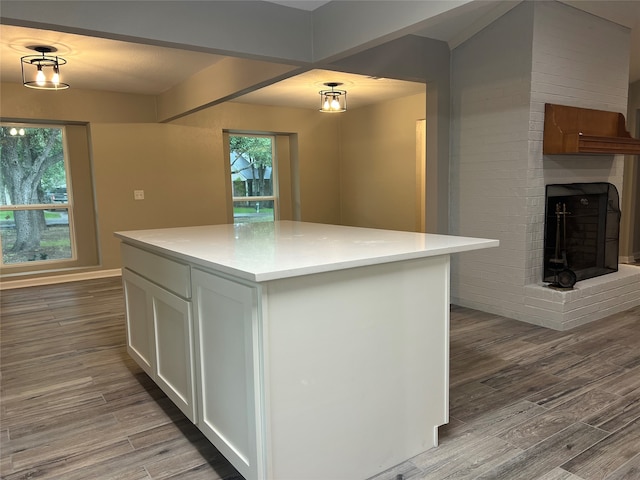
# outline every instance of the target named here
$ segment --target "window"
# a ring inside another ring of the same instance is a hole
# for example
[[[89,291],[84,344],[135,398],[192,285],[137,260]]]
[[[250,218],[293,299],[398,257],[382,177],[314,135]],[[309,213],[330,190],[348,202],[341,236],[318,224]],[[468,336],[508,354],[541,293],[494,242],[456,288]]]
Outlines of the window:
[[[0,125],[0,240],[2,255],[0,264],[3,268],[34,263],[70,261],[76,259],[75,242],[73,236],[73,225],[72,194],[69,183],[65,127],[55,126],[4,124]]]
[[[230,165],[233,205],[233,217],[235,223],[239,223],[273,221],[278,218],[277,185],[277,176],[274,151],[275,137],[264,135],[247,135],[229,134]]]

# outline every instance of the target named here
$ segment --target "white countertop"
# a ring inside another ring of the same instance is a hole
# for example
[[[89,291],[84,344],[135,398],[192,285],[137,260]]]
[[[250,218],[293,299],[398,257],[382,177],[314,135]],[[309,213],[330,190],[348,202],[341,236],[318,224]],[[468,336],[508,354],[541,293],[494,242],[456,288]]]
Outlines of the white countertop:
[[[126,243],[169,255],[204,267],[223,272],[245,279],[258,282],[323,272],[495,247],[500,243],[496,240],[374,229],[288,221],[217,225],[118,232],[114,235]]]

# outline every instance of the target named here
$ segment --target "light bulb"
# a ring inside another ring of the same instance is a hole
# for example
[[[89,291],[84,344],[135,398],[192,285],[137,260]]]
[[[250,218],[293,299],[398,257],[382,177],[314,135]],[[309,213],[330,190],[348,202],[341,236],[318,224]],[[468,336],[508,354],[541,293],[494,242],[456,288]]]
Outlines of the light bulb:
[[[325,97],[325,100],[323,104],[323,110],[327,110],[326,111],[330,110],[330,106],[329,99],[328,97]]]
[[[21,127],[18,131],[18,133],[20,136],[24,136],[25,134],[25,130],[22,128]]]
[[[18,132],[16,128],[14,127],[15,128],[11,128],[9,132],[10,134],[10,135],[14,136],[17,135]]]
[[[334,110],[340,110],[340,104],[337,98],[335,97],[334,97],[331,102],[331,109]]]
[[[38,65],[37,69],[36,80],[37,85],[41,86],[45,85],[46,81],[45,75],[43,71],[42,70],[42,66]]]
[[[53,66],[53,76],[51,80],[56,87],[57,87],[60,82],[60,69],[58,66],[58,57],[56,57],[56,62]]]

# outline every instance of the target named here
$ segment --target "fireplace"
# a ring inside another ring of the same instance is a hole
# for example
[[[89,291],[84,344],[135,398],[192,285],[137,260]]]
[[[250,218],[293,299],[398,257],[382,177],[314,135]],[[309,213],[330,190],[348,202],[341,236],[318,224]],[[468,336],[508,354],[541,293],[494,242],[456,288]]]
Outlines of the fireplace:
[[[620,218],[619,197],[616,187],[608,182],[546,185],[546,198],[543,281],[548,282],[550,287],[561,289],[570,289],[578,281],[618,271],[619,227]]]

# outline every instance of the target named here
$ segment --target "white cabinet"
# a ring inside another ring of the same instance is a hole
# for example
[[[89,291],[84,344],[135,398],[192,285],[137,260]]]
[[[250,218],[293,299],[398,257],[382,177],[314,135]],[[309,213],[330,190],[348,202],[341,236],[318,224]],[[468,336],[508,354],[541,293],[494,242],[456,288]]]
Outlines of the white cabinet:
[[[264,478],[264,459],[258,455],[258,443],[262,437],[262,409],[260,393],[259,351],[259,327],[257,306],[258,296],[256,287],[235,282],[193,268],[192,277],[196,347],[196,376],[199,387],[199,405],[197,425],[207,437],[240,472],[247,479]]]
[[[123,268],[123,282],[126,310],[126,318],[127,350],[130,355],[147,374],[153,378],[155,374],[155,347],[153,321],[151,313],[150,297],[147,292],[151,284],[141,277]]]
[[[196,414],[196,399],[193,378],[193,339],[191,311],[192,304],[154,285],[151,291],[151,297],[154,331],[155,329],[156,375],[155,381],[167,395],[182,411],[191,421],[195,422]]]
[[[198,401],[197,426],[247,480],[314,480],[367,478],[437,445],[437,427],[447,422],[446,384],[448,288],[448,256],[414,260],[409,264],[393,263],[257,283],[229,277],[223,273],[192,268],[192,279]]]
[[[440,256],[261,282],[251,282],[196,265],[191,265],[189,285],[180,291],[193,293],[190,301],[169,290],[161,275],[152,282],[126,268],[123,274],[127,304],[129,352],[214,445],[247,480],[313,480],[367,478],[437,445],[437,427],[447,422],[448,290],[449,256]],[[132,263],[139,271],[146,271],[145,261],[163,262],[168,259],[140,250],[144,254]],[[155,270],[171,271],[170,264]]]
[[[145,371],[183,412],[234,465],[248,479],[264,478],[264,455],[260,455],[263,419],[260,382],[259,353],[258,287],[245,285],[194,268],[185,281],[181,264],[123,243],[123,280],[126,302],[127,324],[127,348],[129,353]],[[176,294],[190,295],[193,290],[193,298],[189,301]]]
[[[126,257],[133,255],[142,262],[127,262],[123,274],[127,321],[127,349],[129,353],[145,371],[190,420],[195,422],[196,414],[196,404],[195,385],[193,379],[193,327],[191,302],[173,292],[141,276],[147,273],[146,262],[150,262],[157,268],[158,264],[166,264],[170,273],[175,262],[123,245],[127,250]],[[182,293],[190,291],[190,284],[177,287]],[[186,265],[177,264],[178,278],[183,268],[190,269]],[[169,275],[169,284],[175,281],[177,275]],[[132,266],[137,269],[138,274],[128,268]],[[161,278],[157,281],[163,285],[167,285]]]

